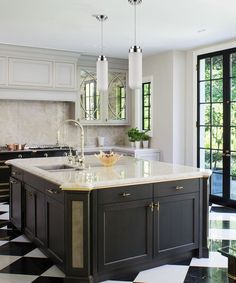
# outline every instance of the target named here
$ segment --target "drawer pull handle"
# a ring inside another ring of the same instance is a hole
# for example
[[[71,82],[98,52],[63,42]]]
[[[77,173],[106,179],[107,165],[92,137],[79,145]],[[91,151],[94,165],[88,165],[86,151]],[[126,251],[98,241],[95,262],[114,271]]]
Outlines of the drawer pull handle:
[[[125,193],[125,192],[120,195],[123,197],[127,197],[132,195],[129,193]]]
[[[11,185],[12,184],[16,184],[18,182],[14,180],[10,180]]]
[[[47,192],[51,194],[58,194],[60,192],[58,190],[48,189],[47,188]]]
[[[22,154],[20,154],[19,153],[18,158],[22,158]]]
[[[176,190],[184,190],[184,187],[180,186],[176,186]]]

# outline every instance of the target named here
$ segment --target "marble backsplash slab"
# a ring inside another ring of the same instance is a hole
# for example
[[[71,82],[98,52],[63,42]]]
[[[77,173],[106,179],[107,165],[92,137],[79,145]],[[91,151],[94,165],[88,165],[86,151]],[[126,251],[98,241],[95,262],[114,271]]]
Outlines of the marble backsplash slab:
[[[71,118],[71,104],[64,102],[34,101],[24,101],[4,100],[0,100],[0,146],[12,143],[26,143],[29,145],[40,144],[56,144],[57,138],[57,130],[59,125],[65,120]],[[84,126],[85,136],[85,146],[92,146],[97,145],[97,136],[105,136],[105,145],[124,145],[127,137],[127,127],[119,126]],[[66,143],[72,146],[79,145],[80,141],[79,137],[80,133],[75,130],[74,126],[66,125],[61,128],[60,143]]]

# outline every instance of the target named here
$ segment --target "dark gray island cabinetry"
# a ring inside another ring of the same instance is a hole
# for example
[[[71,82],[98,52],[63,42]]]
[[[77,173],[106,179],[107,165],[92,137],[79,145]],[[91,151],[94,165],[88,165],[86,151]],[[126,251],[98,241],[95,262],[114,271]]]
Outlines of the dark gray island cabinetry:
[[[48,255],[52,258],[65,273],[69,282],[97,282],[109,279],[129,278],[130,275],[145,269],[180,260],[191,256],[202,257],[208,257],[207,239],[208,225],[208,178],[211,173],[178,166],[178,174],[171,175],[174,166],[154,161],[148,161],[153,170],[148,177],[143,177],[142,164],[147,161],[124,158],[123,164],[108,168],[102,167],[95,162],[94,158],[90,156],[86,160],[95,166],[83,171],[71,170],[56,172],[51,172],[38,168],[49,163],[54,164],[65,164],[65,158],[54,158],[44,161],[39,159],[34,161],[10,161],[12,174],[17,171],[11,188],[11,219],[14,225],[20,229]],[[155,170],[163,173],[155,176]],[[130,170],[128,174],[125,170],[127,165]]]

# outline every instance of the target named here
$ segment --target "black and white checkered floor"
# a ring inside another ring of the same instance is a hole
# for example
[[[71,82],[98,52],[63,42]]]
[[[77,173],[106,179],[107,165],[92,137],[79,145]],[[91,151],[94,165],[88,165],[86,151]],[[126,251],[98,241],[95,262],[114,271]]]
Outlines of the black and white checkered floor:
[[[227,283],[227,259],[216,251],[220,247],[230,245],[236,247],[236,210],[213,205],[210,209],[210,225],[209,237],[210,257],[207,259],[200,259],[194,258],[188,261],[172,265],[166,265],[141,272],[134,278],[134,282],[159,283]],[[64,274],[32,243],[23,235],[19,232],[13,229],[9,221],[9,205],[6,203],[0,203],[0,283],[27,283],[31,282],[40,283],[59,283],[64,282]],[[109,281],[108,282],[118,283],[118,281]],[[129,281],[122,281],[127,283]]]

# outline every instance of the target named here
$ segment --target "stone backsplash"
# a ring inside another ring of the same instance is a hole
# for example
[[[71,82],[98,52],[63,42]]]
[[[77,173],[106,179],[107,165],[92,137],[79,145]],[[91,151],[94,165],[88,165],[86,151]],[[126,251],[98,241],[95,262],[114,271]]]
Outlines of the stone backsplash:
[[[71,111],[71,103],[40,101],[24,101],[4,100],[0,100],[0,146],[12,143],[26,143],[29,145],[56,144],[57,138],[57,130],[59,126],[64,120],[72,118]],[[119,126],[84,126],[85,136],[85,145],[90,146],[97,145],[97,136],[105,136],[105,145],[124,145],[126,140],[127,127]],[[60,142],[68,144],[72,146],[78,145],[80,143],[79,136],[80,133],[76,131],[74,126],[67,125],[62,127],[61,126]]]

